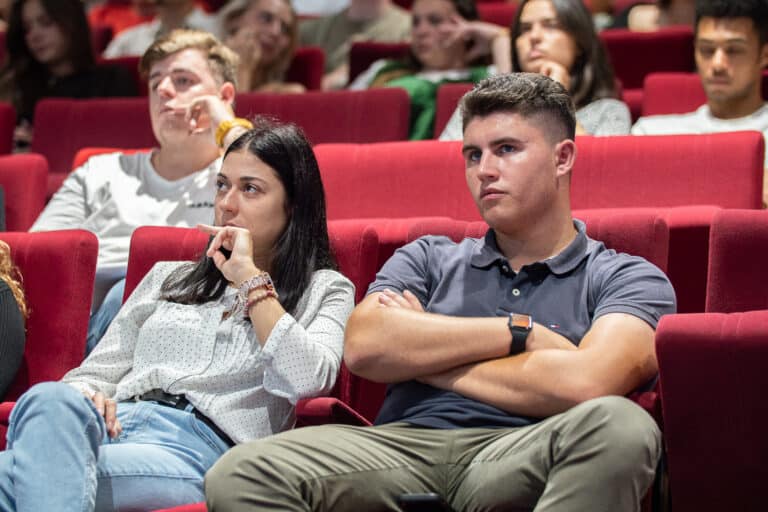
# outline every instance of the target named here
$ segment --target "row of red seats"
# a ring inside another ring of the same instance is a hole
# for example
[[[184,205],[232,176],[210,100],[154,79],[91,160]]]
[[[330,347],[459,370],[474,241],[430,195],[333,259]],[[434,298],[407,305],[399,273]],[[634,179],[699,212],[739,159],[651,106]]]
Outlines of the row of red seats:
[[[762,209],[762,195],[764,140],[759,132],[736,132],[708,135],[593,137],[579,137],[579,152],[571,182],[571,202],[574,209],[647,208],[663,216],[671,232],[668,272],[677,292],[680,312],[700,312],[704,310],[709,228],[713,217],[719,208]],[[330,220],[363,218],[377,219],[383,247],[390,251],[403,238],[408,218],[438,216],[467,221],[481,220],[466,187],[460,142],[421,141],[368,144],[319,144],[315,149],[324,183]],[[44,158],[37,155],[18,155],[0,158],[0,184],[6,191],[6,221],[9,230],[27,230],[45,203],[45,180],[51,180]],[[102,150],[83,150],[79,160]],[[379,264],[389,255],[383,250]]]
[[[673,315],[663,318],[657,332],[657,347],[661,370],[659,403],[658,390],[633,397],[662,423],[667,447],[674,510],[718,510],[727,505],[739,510],[756,510],[762,499],[759,490],[763,449],[767,447],[760,430],[766,411],[760,394],[765,380],[760,361],[768,341],[768,312],[722,314],[751,309],[768,309],[768,294],[757,287],[768,275],[760,256],[768,250],[768,212],[723,209],[714,216],[709,247],[710,268],[707,283],[707,313],[699,315]],[[48,233],[2,233],[0,238],[8,242],[24,276],[32,312],[28,325],[29,339],[23,368],[8,399],[14,399],[29,386],[41,380],[56,379],[79,361],[83,348],[96,256],[96,241],[92,234],[80,230]],[[670,235],[663,217],[651,211],[626,210],[578,213],[586,221],[589,234],[617,250],[640,254],[663,268]],[[308,400],[298,405],[299,425],[339,422],[366,425],[375,415],[383,398],[383,386],[358,378],[343,369],[332,397]],[[132,240],[126,295],[156,261],[193,259],[202,252],[207,237],[192,229],[149,227],[137,229]],[[358,301],[374,277],[378,253],[377,232],[366,220],[330,222],[331,241],[341,270],[355,282]],[[413,219],[401,244],[425,234],[443,234],[456,238],[481,235],[487,227],[484,223],[433,219]],[[722,485],[732,485],[740,491],[724,500]],[[0,418],[7,422],[12,403],[0,405]],[[712,410],[712,392],[721,398],[721,411]],[[719,484],[702,493],[702,478]],[[175,510],[204,510],[201,504]],[[59,284],[54,291],[49,285],[55,274]],[[717,460],[717,473],[710,470]]]
[[[410,110],[406,92],[393,87],[362,91],[314,92],[299,95],[251,93],[238,95],[235,106],[238,115],[246,117],[261,114],[296,123],[304,129],[309,139],[315,144],[334,142],[381,142],[407,139]],[[56,191],[71,167],[72,159],[79,148],[91,146],[145,148],[156,144],[150,126],[146,100],[142,98],[111,98],[90,100],[48,99],[40,101],[36,110],[36,129],[31,151],[43,154],[48,160],[51,172],[48,188],[49,195]],[[693,74],[651,74],[646,80],[643,109],[643,115],[692,111],[706,100],[697,76]],[[445,84],[438,91],[435,134],[439,133],[452,114],[459,99],[472,86],[468,84]],[[0,154],[10,152],[15,114],[10,105],[0,103]],[[114,130],[114,119],[120,119],[121,130]],[[768,93],[768,73],[764,82]]]

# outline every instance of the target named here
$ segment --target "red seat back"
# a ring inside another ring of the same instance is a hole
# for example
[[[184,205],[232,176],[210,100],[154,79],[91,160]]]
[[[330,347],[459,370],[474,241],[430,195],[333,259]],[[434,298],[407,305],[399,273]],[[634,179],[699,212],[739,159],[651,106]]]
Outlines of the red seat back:
[[[686,113],[691,112],[707,102],[706,94],[702,86],[700,77],[695,73],[651,73],[645,77],[642,112],[643,116]],[[762,94],[764,98],[768,98],[768,72],[764,72],[762,82]]]
[[[409,131],[410,101],[406,92],[398,88],[379,88],[361,91],[310,92],[298,95],[292,94],[247,93],[237,95],[234,109],[239,117],[251,117],[258,114],[275,117],[281,121],[295,123],[303,129],[312,144],[335,142],[354,142],[358,143],[400,140],[407,140]]]
[[[40,382],[60,379],[65,373],[82,362],[85,350],[85,342],[94,282],[98,245],[95,234],[82,230],[36,233],[0,232],[0,238],[11,246],[12,258],[23,276],[24,289],[30,312],[27,324],[27,337],[23,363],[14,382],[3,400],[14,400],[30,387]]]
[[[485,3],[477,3],[477,7],[479,19],[483,21],[506,27],[510,27],[516,15],[518,6],[517,3],[491,2]]]
[[[713,220],[710,234],[709,267],[707,286],[706,311],[726,313],[768,309],[768,266],[766,262],[768,255],[768,211],[731,209],[718,211]]]
[[[349,55],[349,80],[351,82],[360,74],[369,68],[372,63],[381,59],[401,59],[407,56],[410,48],[408,43],[384,43],[368,41],[352,42]]]
[[[32,225],[45,206],[48,166],[45,158],[36,154],[20,154],[16,155],[0,156],[0,185],[4,190],[6,231],[27,231]]]
[[[670,509],[676,512],[760,511],[765,509],[765,482],[768,475],[765,464],[768,442],[764,427],[768,421],[768,401],[764,398],[768,380],[765,363],[768,358],[768,310],[742,313],[723,314],[715,313],[664,316],[661,320],[656,333],[656,349],[660,372],[660,385],[671,500]],[[764,282],[753,281],[753,286],[762,286]]]
[[[462,96],[472,89],[473,83],[447,83],[442,85],[438,89],[436,103],[436,110],[434,128],[434,138],[438,138],[445,128],[458,105],[458,103]]]
[[[16,123],[16,113],[14,108],[10,103],[0,102],[0,154],[10,154],[13,148],[13,135]]]
[[[624,89],[642,88],[645,76],[652,72],[669,71],[689,72],[695,70],[693,39],[693,30],[688,27],[671,27],[652,32],[636,32],[625,29],[610,29],[600,32],[599,36],[605,46],[616,76],[621,82]]]
[[[73,158],[78,150],[84,147],[102,146],[106,147],[143,148],[154,146],[155,140],[151,127],[147,98],[113,98],[78,100],[74,99],[51,99],[43,99],[37,104],[35,112],[35,135],[30,149],[45,156],[48,161],[50,170],[48,192],[52,195],[59,187],[70,170]]]
[[[325,55],[322,48],[309,46],[307,47],[301,47],[297,49],[286,72],[285,82],[299,82],[305,86],[307,90],[320,90],[325,66]]]

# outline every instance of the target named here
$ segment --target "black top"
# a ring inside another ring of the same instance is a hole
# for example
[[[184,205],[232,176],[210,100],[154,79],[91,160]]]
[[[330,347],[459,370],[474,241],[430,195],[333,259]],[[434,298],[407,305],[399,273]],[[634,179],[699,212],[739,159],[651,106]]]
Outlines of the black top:
[[[17,303],[9,286],[4,280],[0,279],[0,400],[5,394],[9,386],[13,381],[17,371],[22,361],[25,343],[25,324]]]
[[[138,96],[138,91],[134,78],[127,69],[119,66],[98,64],[87,70],[65,77],[51,77],[41,98],[50,97],[73,98],[81,99],[101,97],[113,97]],[[19,112],[19,120],[25,119],[31,122],[34,114],[34,108]]]

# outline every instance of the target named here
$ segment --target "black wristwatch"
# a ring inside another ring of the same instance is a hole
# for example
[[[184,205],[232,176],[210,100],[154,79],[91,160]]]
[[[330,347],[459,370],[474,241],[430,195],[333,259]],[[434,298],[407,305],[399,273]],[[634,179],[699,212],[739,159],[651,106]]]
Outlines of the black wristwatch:
[[[519,354],[525,351],[527,338],[533,327],[533,321],[531,316],[526,314],[510,313],[508,319],[508,327],[512,336],[510,347],[510,355],[514,355]]]

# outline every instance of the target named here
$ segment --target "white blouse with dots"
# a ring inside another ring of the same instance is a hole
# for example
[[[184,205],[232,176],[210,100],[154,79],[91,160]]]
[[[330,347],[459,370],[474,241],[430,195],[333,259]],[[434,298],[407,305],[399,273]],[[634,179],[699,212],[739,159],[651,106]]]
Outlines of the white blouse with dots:
[[[328,393],[333,386],[341,364],[345,324],[354,306],[354,285],[337,271],[325,270],[315,272],[308,288],[298,303],[295,316],[286,313],[279,319],[262,348],[251,325],[240,316],[221,319],[234,300],[235,291],[232,287],[217,301],[199,305],[176,304],[159,299],[160,287],[170,272],[184,263],[162,262],[155,265],[130,296],[98,345],[82,365],[66,374],[62,380],[85,392],[92,393],[99,391],[119,401],[159,388],[173,394],[184,394],[191,403],[238,443],[261,437],[290,428],[294,422],[294,406],[299,399]]]

